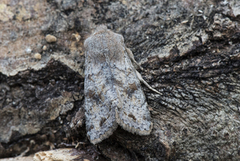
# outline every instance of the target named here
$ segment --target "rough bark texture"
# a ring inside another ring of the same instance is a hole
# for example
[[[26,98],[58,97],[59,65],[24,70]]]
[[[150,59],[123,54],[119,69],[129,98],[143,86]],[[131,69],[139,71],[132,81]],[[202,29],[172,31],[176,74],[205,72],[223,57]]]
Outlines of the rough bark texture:
[[[80,0],[48,0],[42,1],[20,0],[1,0],[0,5],[0,158],[34,153],[40,150],[46,150],[52,148],[71,147],[79,143],[78,150],[85,150],[85,155],[93,154],[92,161],[103,158],[113,160],[240,160],[240,76],[240,5],[239,0],[224,1],[218,0],[205,0],[201,1],[185,0],[164,0],[160,1],[152,0],[123,0],[119,1],[97,0],[88,1]],[[126,132],[119,127],[112,136],[96,146],[91,145],[87,139],[84,120],[83,90],[84,84],[84,57],[83,42],[99,24],[104,24],[114,31],[124,36],[126,46],[132,50],[137,61],[141,64],[145,71],[139,71],[147,82],[163,94],[159,96],[143,86],[149,106],[154,125],[151,135],[142,137]],[[56,42],[47,42],[45,37],[49,33],[57,38]]]

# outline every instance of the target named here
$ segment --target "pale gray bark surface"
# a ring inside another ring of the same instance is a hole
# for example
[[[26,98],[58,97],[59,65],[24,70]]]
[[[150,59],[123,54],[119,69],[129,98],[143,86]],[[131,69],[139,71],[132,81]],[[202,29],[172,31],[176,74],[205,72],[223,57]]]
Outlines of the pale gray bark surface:
[[[218,0],[192,1],[177,0],[165,1],[132,1],[128,0],[114,1],[51,0],[41,1],[19,0],[2,0],[0,4],[0,158],[14,156],[22,154],[32,154],[40,150],[73,146],[80,142],[80,148],[94,154],[93,160],[101,159],[120,160],[240,160],[240,79],[239,74],[240,70],[240,7],[239,0],[222,1]],[[115,32],[123,35],[127,47],[131,49],[137,62],[142,65],[144,71],[139,70],[145,80],[163,95],[158,95],[142,85],[148,102],[153,124],[153,130],[149,136],[137,136],[118,128],[110,138],[95,146],[91,145],[86,136],[83,102],[84,72],[84,55],[83,42],[99,24],[104,24]],[[44,39],[47,34],[53,35],[57,38],[56,42],[49,43]]]

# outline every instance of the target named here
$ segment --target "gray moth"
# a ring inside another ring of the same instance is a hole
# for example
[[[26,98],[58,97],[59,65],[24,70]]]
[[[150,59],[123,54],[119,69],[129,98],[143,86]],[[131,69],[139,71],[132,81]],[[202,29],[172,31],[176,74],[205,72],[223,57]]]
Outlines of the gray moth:
[[[109,137],[116,130],[119,124],[124,129],[134,134],[143,135],[149,135],[152,129],[153,124],[152,123],[150,114],[144,93],[141,87],[140,80],[152,90],[154,90],[142,79],[141,75],[137,72],[132,63],[132,60],[135,64],[136,62],[133,57],[131,50],[125,47],[123,36],[115,33],[110,30],[109,31],[105,25],[100,25],[90,37],[86,39],[84,43],[85,51],[85,79],[84,83],[85,105],[85,111],[87,135],[91,143],[96,144]]]

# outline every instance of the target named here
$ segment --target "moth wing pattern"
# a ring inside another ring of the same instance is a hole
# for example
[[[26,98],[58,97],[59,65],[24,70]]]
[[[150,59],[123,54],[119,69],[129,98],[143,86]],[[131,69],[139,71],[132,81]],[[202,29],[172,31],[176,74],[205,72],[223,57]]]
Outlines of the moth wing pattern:
[[[116,110],[116,115],[117,123],[124,129],[132,133],[135,133],[141,135],[149,135],[152,129],[152,124],[150,114],[144,93],[141,88],[141,85],[139,79],[138,79],[136,71],[132,64],[132,63],[126,51],[126,49],[123,53],[123,59],[120,59],[117,63],[115,70],[114,68],[115,74],[114,75],[117,82],[121,81],[122,82],[115,86],[117,87],[119,93],[119,97],[122,101],[122,106],[119,106]]]
[[[117,127],[116,117],[115,112],[116,114],[115,108],[116,106],[114,100],[117,100],[116,95],[112,94],[114,93],[113,88],[109,84],[108,78],[109,74],[109,69],[104,62],[103,56],[100,63],[97,55],[101,56],[98,52],[103,52],[99,43],[101,40],[101,34],[89,37],[84,43],[85,49],[85,79],[84,83],[85,105],[85,110],[86,124],[87,134],[90,141],[94,144],[101,142],[103,139],[107,138],[114,132]]]
[[[117,128],[118,124],[127,131],[141,135],[147,135],[151,133],[152,126],[149,109],[148,110],[145,96],[141,88],[141,85],[137,77],[136,72],[128,55],[122,35],[117,34],[109,30],[103,25],[97,28],[95,32],[87,39],[86,39],[84,44],[85,50],[85,80],[84,84],[85,104],[86,127],[89,140],[94,144],[101,142],[104,139],[109,137]]]

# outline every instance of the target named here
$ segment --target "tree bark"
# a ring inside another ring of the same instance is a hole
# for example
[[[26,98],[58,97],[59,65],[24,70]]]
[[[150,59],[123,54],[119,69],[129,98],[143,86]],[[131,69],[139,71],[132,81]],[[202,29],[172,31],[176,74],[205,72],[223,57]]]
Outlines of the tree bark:
[[[0,158],[16,156],[24,153],[28,155],[43,150],[65,147],[74,147],[79,143],[77,150],[95,155],[88,160],[106,159],[115,160],[240,160],[240,155],[240,106],[240,4],[238,0],[225,1],[217,0],[194,1],[190,0],[186,1],[182,0],[161,1],[127,0],[115,1],[101,0],[97,1],[67,0],[30,1],[30,0],[11,1],[3,0],[0,4],[0,127]],[[145,80],[163,95],[156,94],[142,84],[148,102],[153,124],[153,130],[149,136],[142,136],[134,135],[118,127],[112,136],[95,146],[90,144],[86,135],[84,113],[83,95],[84,79],[84,52],[83,45],[84,41],[99,24],[104,24],[115,32],[123,35],[126,46],[131,49],[136,60],[145,69],[139,71]],[[52,40],[45,39],[48,34],[54,36]]]

